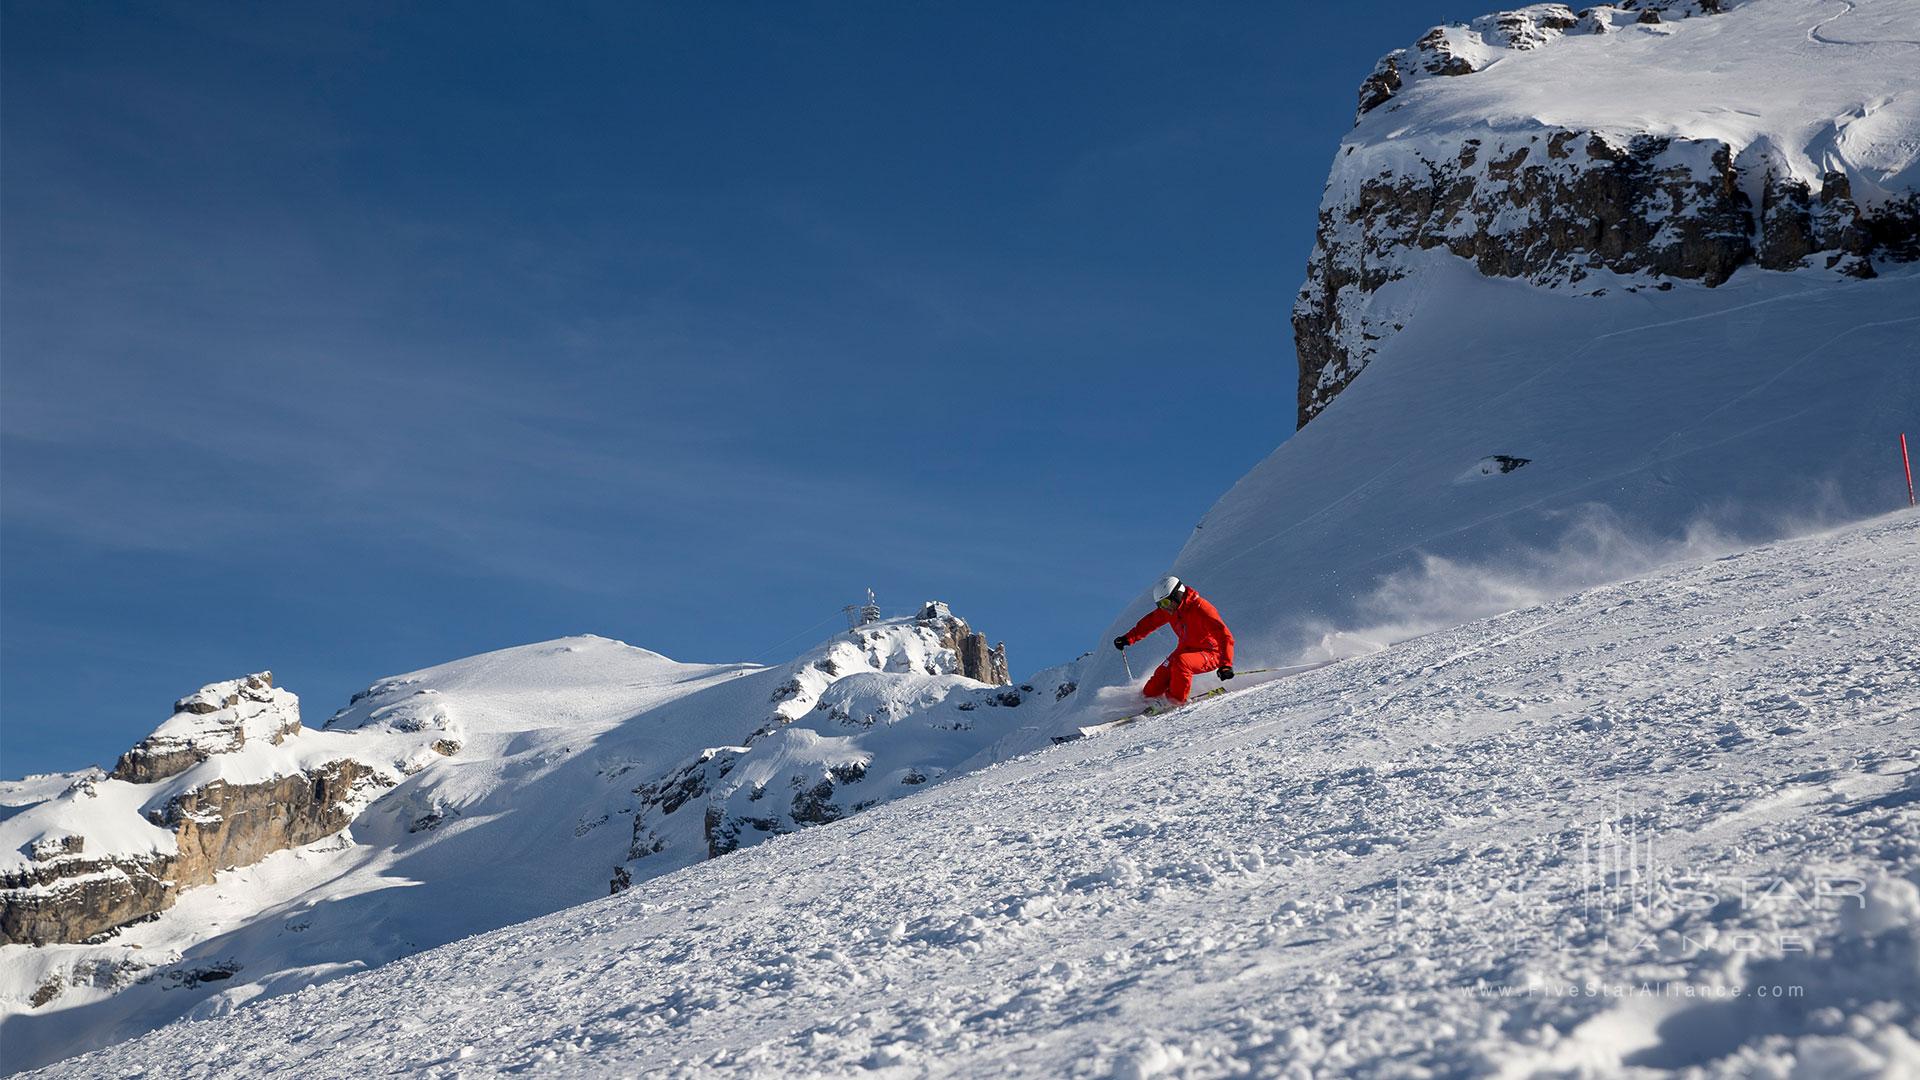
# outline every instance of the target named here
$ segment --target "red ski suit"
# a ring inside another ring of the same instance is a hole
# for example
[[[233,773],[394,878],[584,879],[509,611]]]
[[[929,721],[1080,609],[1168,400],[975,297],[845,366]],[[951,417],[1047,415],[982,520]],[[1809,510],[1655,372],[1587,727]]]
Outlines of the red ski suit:
[[[1140,620],[1124,637],[1129,645],[1136,643],[1163,625],[1171,625],[1178,640],[1175,650],[1147,681],[1142,693],[1148,697],[1166,696],[1178,705],[1188,700],[1194,675],[1233,665],[1234,638],[1214,605],[1187,587],[1179,603],[1171,612],[1157,607]]]

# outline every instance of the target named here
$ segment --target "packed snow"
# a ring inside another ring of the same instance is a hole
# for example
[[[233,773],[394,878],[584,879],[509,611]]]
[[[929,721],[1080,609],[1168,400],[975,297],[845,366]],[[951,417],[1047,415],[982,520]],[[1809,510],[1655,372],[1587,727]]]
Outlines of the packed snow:
[[[513,1071],[646,1075],[1497,1075],[1579,1069],[1608,1073],[1699,1066],[1705,1076],[1912,1076],[1920,1066],[1920,659],[1920,516],[1905,512],[1835,532],[1695,562],[1436,633],[1112,733],[990,766],[856,816],[641,884],[622,894],[264,1002],[243,1013],[178,1026],[45,1070],[44,1076],[457,1075]]]

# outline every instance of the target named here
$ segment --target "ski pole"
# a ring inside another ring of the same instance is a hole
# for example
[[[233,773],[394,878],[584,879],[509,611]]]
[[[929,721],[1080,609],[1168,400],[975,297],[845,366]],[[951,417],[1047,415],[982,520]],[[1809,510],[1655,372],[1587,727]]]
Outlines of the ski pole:
[[[1130,662],[1128,661],[1124,650],[1120,650],[1123,661],[1123,666],[1126,672],[1127,679],[1130,684],[1133,677],[1131,673]]]
[[[1906,434],[1901,432],[1899,439],[1906,477],[1910,508],[1915,505],[1915,491],[1910,461],[1908,454]]]

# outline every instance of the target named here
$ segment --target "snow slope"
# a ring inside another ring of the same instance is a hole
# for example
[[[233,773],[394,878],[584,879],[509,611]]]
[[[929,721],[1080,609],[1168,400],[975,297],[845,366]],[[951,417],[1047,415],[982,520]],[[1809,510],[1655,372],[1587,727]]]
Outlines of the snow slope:
[[[703,735],[636,730],[625,744],[589,752],[624,721],[668,699],[733,678],[740,669],[679,664],[651,652],[601,638],[582,637],[495,652],[384,681],[328,726],[277,746],[251,742],[242,754],[214,758],[159,786],[185,791],[210,770],[233,771],[227,758],[266,754],[278,765],[293,750],[310,759],[418,748],[424,758],[341,835],[220,874],[215,884],[184,891],[175,907],[95,945],[5,946],[0,1031],[10,1069],[42,1062],[146,1030],[186,1012],[216,1013],[253,999],[602,894],[624,837],[597,844],[584,824],[624,792],[606,775],[609,760],[625,762],[650,750],[671,758]],[[96,800],[80,800],[63,825],[93,839],[114,822]],[[28,825],[63,805],[57,800],[19,813],[9,825]],[[441,737],[462,745],[456,757],[444,760],[423,745]],[[95,786],[109,796],[125,788],[146,799],[147,787],[100,780]],[[62,992],[50,1003],[32,1007],[32,995],[51,980]],[[543,789],[566,790],[572,799],[527,797]]]
[[[219,874],[213,885],[184,890],[175,907],[93,943],[0,947],[0,1033],[7,1069],[31,1067],[151,1029],[177,1017],[218,1015],[253,1001],[605,895],[616,876],[640,880],[709,858],[716,824],[729,828],[729,846],[744,846],[917,790],[999,741],[1021,713],[1022,695],[957,675],[944,606],[936,616],[887,620],[830,638],[784,665],[696,665],[604,638],[582,636],[497,651],[379,681],[316,730],[277,746],[260,739],[153,786],[94,779],[85,798],[62,794],[72,777],[38,778],[0,788],[11,808],[0,819],[10,858],[24,862],[35,838],[58,833],[87,835],[87,850],[171,845],[171,834],[146,823],[145,808],[210,779],[245,780],[327,756],[410,757],[344,833]],[[159,731],[169,737],[201,718],[185,712]]]
[[[1629,1074],[1698,1065],[1706,1076],[1913,1076],[1920,1064],[1920,672],[1920,515],[1905,512],[1825,534],[1685,564],[1435,633],[1116,733],[991,766],[865,813],[638,885],[628,892],[265,1002],[245,1013],[179,1025],[44,1071],[45,1076],[464,1075],[510,1071],[646,1075],[1526,1075],[1540,1069]]]
[[[1483,275],[1444,248],[1403,247],[1354,328],[1384,329],[1360,378],[1211,509],[1171,565],[1219,606],[1239,636],[1242,669],[1336,664],[1199,708],[1173,726],[1050,751],[1050,737],[1127,710],[1166,637],[1139,646],[1131,682],[1107,641],[1148,609],[1143,591],[1072,661],[1002,691],[961,680],[906,621],[872,641],[837,637],[778,667],[686,665],[596,637],[525,646],[385,681],[329,725],[336,733],[447,737],[463,749],[396,786],[336,842],[270,856],[106,944],[3,951],[1,1036],[10,1068],[133,1035],[181,1014],[215,1020],[242,1004],[288,1047],[221,1033],[230,1070],[280,1052],[447,1068],[553,1058],[608,1072],[752,1049],[728,1031],[764,1031],[766,1073],[889,1065],[892,1041],[907,1072],[947,1054],[977,1070],[1157,1069],[1181,1054],[1202,1073],[1217,1050],[1269,1071],[1299,1061],[1383,1071],[1396,1054],[1463,1070],[1563,1063],[1644,1041],[1658,1063],[1706,1052],[1658,1033],[1669,1003],[1464,1000],[1460,985],[1599,971],[1636,978],[1658,966],[1593,960],[1564,903],[1487,877],[1575,867],[1563,844],[1616,811],[1671,843],[1710,827],[1733,847],[1689,852],[1689,865],[1785,874],[1795,859],[1857,858],[1873,872],[1911,875],[1911,818],[1872,804],[1910,763],[1913,665],[1882,633],[1910,634],[1912,526],[1892,523],[1661,577],[1623,591],[1582,589],[1884,511],[1904,501],[1894,437],[1920,433],[1920,269],[1894,260],[1863,281],[1815,264],[1786,274],[1746,265],[1717,287],[1591,270],[1572,289]],[[1500,138],[1561,127],[1723,142],[1807,168],[1837,166],[1889,190],[1912,181],[1919,12],[1908,2],[1753,0],[1730,13],[1656,25],[1606,14],[1609,30],[1498,55],[1469,77],[1418,79],[1361,121],[1333,178],[1396,169],[1483,137],[1483,172]],[[1450,865],[1483,874],[1463,899],[1435,902],[1425,955],[1389,951],[1357,921],[1396,876],[1429,881]],[[1836,1012],[1741,1020],[1797,1038],[1856,1027],[1833,1053],[1896,1053],[1889,1012],[1840,1001]],[[516,931],[499,929],[607,891],[609,872],[625,872],[638,891]],[[521,1016],[440,1000],[433,978],[526,1004]],[[308,985],[491,930],[494,936],[345,983]],[[1906,918],[1901,887],[1879,883],[1866,921]],[[172,1031],[100,1060],[124,1066],[181,1038]],[[52,1007],[24,1006],[56,969],[71,979]],[[1834,710],[1881,705],[1906,712],[1836,727]],[[1682,943],[1676,970],[1690,978],[1746,978],[1698,964]],[[708,854],[772,837],[768,846],[707,864]],[[1738,909],[1703,922],[1716,935],[1742,923]],[[1638,880],[1610,863],[1601,881]]]
[[[1363,115],[1335,153],[1306,293],[1328,289],[1348,360],[1365,368],[1315,419],[1237,482],[1204,517],[1170,566],[1217,604],[1241,641],[1242,667],[1283,666],[1359,654],[1393,640],[1634,573],[1665,559],[1754,543],[1886,511],[1906,502],[1896,437],[1920,437],[1920,264],[1875,256],[1878,277],[1859,281],[1817,260],[1786,273],[1745,262],[1720,285],[1601,269],[1599,251],[1620,236],[1599,227],[1613,208],[1554,199],[1624,199],[1638,180],[1584,163],[1589,136],[1626,146],[1647,135],[1667,139],[1709,186],[1792,175],[1818,189],[1825,169],[1844,173],[1864,207],[1915,197],[1920,139],[1920,5],[1908,0],[1749,0],[1708,5],[1668,4],[1660,22],[1620,9],[1537,5],[1429,34],[1426,60],[1450,50],[1474,68],[1468,75],[1433,75],[1402,50],[1399,91]],[[1085,687],[1112,687],[1125,680],[1119,660],[1101,645],[1148,609],[1144,591],[1088,644],[1094,654],[1072,674]],[[1579,275],[1492,269],[1525,243],[1574,261]],[[1476,263],[1426,234],[1483,230]],[[1667,203],[1670,218],[1698,217],[1707,204]],[[1456,221],[1437,220],[1461,189],[1469,192]],[[1660,185],[1646,184],[1646,214],[1662,213]],[[1567,183],[1563,196],[1502,191]],[[1716,146],[1731,158],[1730,172],[1703,163]],[[1758,186],[1744,195],[1756,213],[1768,199]],[[1646,266],[1666,259],[1656,237]],[[1499,458],[1526,462],[1502,473]]]
[[[1906,501],[1896,436],[1904,430],[1920,436],[1920,276],[1908,269],[1841,285],[1821,272],[1743,272],[1715,290],[1694,285],[1589,298],[1478,275],[1458,259],[1430,252],[1420,273],[1387,287],[1407,310],[1406,326],[1324,413],[1243,478],[1208,513],[1172,565],[1219,605],[1252,656],[1281,661],[1337,655],[1635,569],[1686,547],[1765,539],[1890,508]],[[1482,469],[1493,454],[1527,459],[1527,465],[1505,474]],[[1108,682],[1117,663],[1108,659],[1093,680]]]
[[[1170,566],[1217,605],[1236,633],[1240,668],[1289,667],[1364,654],[1408,637],[1635,574],[1672,559],[1716,553],[1855,519],[1906,503],[1897,434],[1920,438],[1920,272],[1900,267],[1865,282],[1819,272],[1743,271],[1716,289],[1692,284],[1585,296],[1484,276],[1445,252],[1424,252],[1417,273],[1385,287],[1406,310],[1405,326],[1326,411],[1238,481],[1204,517]],[[1090,653],[1060,675],[1086,688],[1034,728],[1015,732],[997,750],[1004,756],[1029,750],[1072,723],[1111,718],[1117,687],[1138,685],[1169,646],[1164,632],[1133,648],[1131,684],[1108,641],[1150,608],[1144,590],[1089,642]],[[1528,462],[1504,474],[1492,461],[1499,454]]]
[[[1562,33],[1546,29],[1526,49],[1507,45],[1486,25],[1444,28],[1452,51],[1477,68],[1465,77],[1425,77],[1416,66],[1407,70],[1408,85],[1386,105],[1365,115],[1342,145],[1355,148],[1340,177],[1388,167],[1420,142],[1440,157],[1453,157],[1463,132],[1482,138],[1542,128],[1601,132],[1625,139],[1645,135],[1724,144],[1736,161],[1751,151],[1772,156],[1794,176],[1817,185],[1826,172],[1843,171],[1854,180],[1854,196],[1872,205],[1919,188],[1920,78],[1913,69],[1920,47],[1911,0],[1748,0],[1720,5],[1727,13],[1641,23],[1636,12],[1596,5]]]

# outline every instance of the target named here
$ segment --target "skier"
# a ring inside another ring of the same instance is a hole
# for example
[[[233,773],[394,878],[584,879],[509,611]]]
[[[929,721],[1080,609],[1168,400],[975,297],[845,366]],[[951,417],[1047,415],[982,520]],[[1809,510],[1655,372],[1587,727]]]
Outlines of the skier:
[[[1194,675],[1216,669],[1222,682],[1233,678],[1234,638],[1215,607],[1175,576],[1168,575],[1157,583],[1153,592],[1156,608],[1141,619],[1128,633],[1114,639],[1115,648],[1121,650],[1141,640],[1161,626],[1171,624],[1178,640],[1174,651],[1144,684],[1143,693],[1147,698],[1167,697],[1175,707],[1188,701]]]

